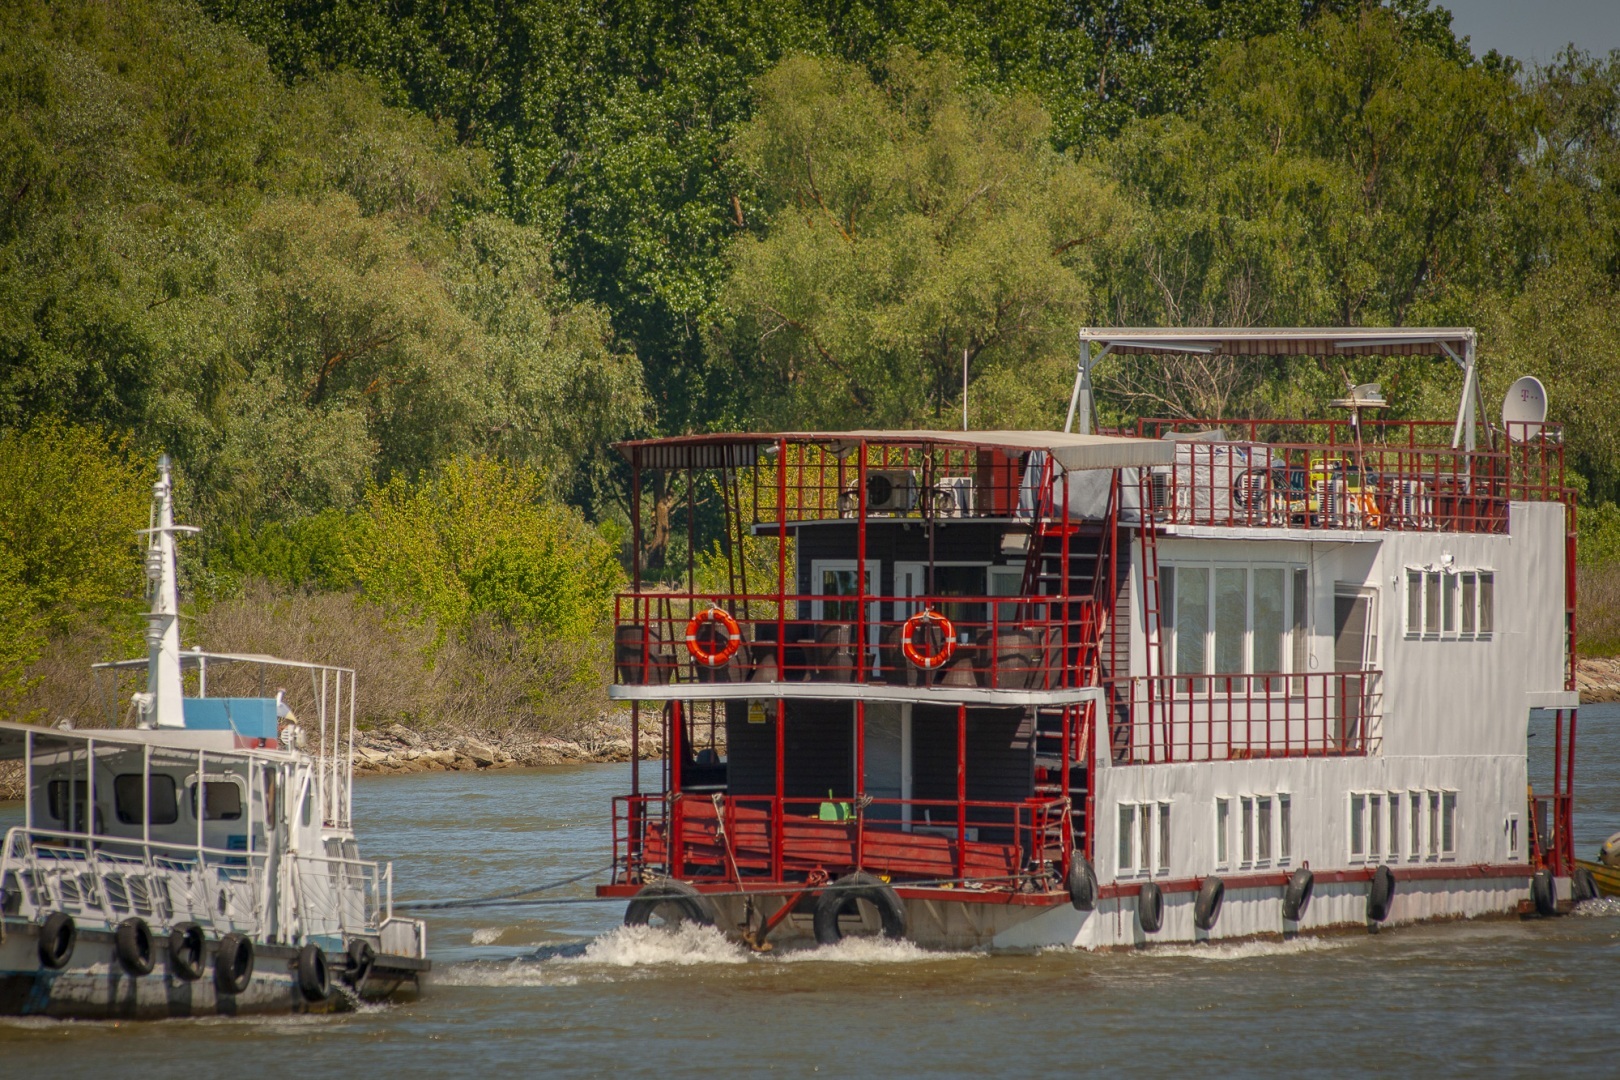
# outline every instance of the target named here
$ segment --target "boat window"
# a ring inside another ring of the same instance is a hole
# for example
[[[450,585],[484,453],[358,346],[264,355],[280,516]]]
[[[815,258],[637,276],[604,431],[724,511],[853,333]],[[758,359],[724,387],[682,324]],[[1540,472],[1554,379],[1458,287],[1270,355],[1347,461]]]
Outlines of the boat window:
[[[1257,861],[1261,866],[1270,862],[1272,849],[1272,799],[1268,797],[1261,797],[1256,800]]]
[[[167,825],[176,823],[179,818],[176,782],[172,776],[153,772],[148,787],[148,822],[153,825]],[[114,776],[115,811],[118,821],[124,824],[141,824],[142,798],[142,773],[130,773]]]
[[[1409,568],[1406,575],[1407,588],[1406,629],[1408,636],[1419,636],[1422,631],[1422,610],[1423,572]]]
[[[1018,596],[1021,592],[1023,576],[1023,568],[1003,566],[988,568],[988,596]],[[996,619],[1002,622],[1009,622],[1018,618],[1019,603],[1008,602],[996,605]]]
[[[1440,629],[1440,607],[1441,603],[1440,586],[1441,573],[1437,571],[1431,571],[1425,574],[1424,599],[1424,634],[1429,635],[1438,634]]]
[[[1295,568],[1292,575],[1292,661],[1290,670],[1296,673],[1303,673],[1307,670],[1309,609],[1308,571],[1304,568]],[[1305,679],[1297,678],[1294,682],[1294,693],[1303,693]]]
[[[241,788],[233,781],[209,781],[204,786],[204,820],[239,820],[243,815]],[[196,783],[190,786],[190,806],[192,817],[196,817],[197,812]]]
[[[78,780],[59,779],[50,781],[47,786],[47,806],[49,817],[66,825],[67,831],[80,831],[84,829],[87,792],[86,784]],[[73,807],[73,820],[68,822],[69,806]]]
[[[1368,852],[1373,858],[1377,858],[1383,851],[1383,815],[1382,796],[1376,793],[1369,796],[1368,805],[1368,818],[1369,822],[1368,837]]]
[[[1433,857],[1439,853],[1440,828],[1440,792],[1429,792],[1428,854]]]
[[[1216,804],[1216,860],[1218,868],[1225,869],[1229,864],[1230,806],[1230,799],[1217,799]]]
[[[1277,567],[1261,567],[1254,570],[1253,613],[1253,670],[1257,672],[1279,672],[1284,670],[1284,645],[1286,630],[1285,588],[1286,584],[1285,571]]]
[[[1442,792],[1441,797],[1440,833],[1441,831],[1440,852],[1443,856],[1453,856],[1456,851],[1455,821],[1457,796],[1455,792]]]
[[[1398,859],[1400,852],[1400,811],[1401,797],[1399,792],[1389,792],[1388,797],[1388,854],[1391,859]]]
[[[1353,792],[1350,797],[1350,856],[1353,860],[1365,858],[1366,850],[1364,835],[1365,795]]]
[[[1206,647],[1209,628],[1209,570],[1204,567],[1178,567],[1175,600],[1176,674],[1203,674],[1206,670]]]
[[[1478,575],[1474,572],[1465,572],[1459,575],[1460,579],[1461,634],[1466,637],[1472,637],[1476,632],[1477,585]]]
[[[1153,804],[1144,804],[1138,808],[1139,836],[1138,862],[1142,871],[1146,872],[1150,870],[1153,865],[1152,854],[1152,840],[1153,836],[1152,823]]]
[[[1254,809],[1254,799],[1248,795],[1240,798],[1240,823],[1241,841],[1240,856],[1243,866],[1251,866],[1255,860]]]
[[[1243,568],[1219,567],[1215,573],[1215,612],[1214,669],[1217,674],[1242,673],[1245,669],[1245,642],[1248,620],[1248,570]]]
[[[1137,866],[1133,857],[1133,845],[1135,836],[1136,808],[1133,804],[1121,803],[1118,808],[1118,869],[1121,874],[1133,872]]]
[[[1478,624],[1478,635],[1489,636],[1494,630],[1494,573],[1481,571],[1479,575]]]
[[[1443,576],[1442,623],[1441,629],[1444,634],[1455,634],[1457,629],[1457,612],[1459,588],[1458,574],[1447,574]]]
[[[1423,792],[1414,791],[1409,794],[1409,833],[1408,858],[1414,860],[1421,858],[1422,852],[1421,836],[1423,809]]]
[[[1278,852],[1278,860],[1280,864],[1285,864],[1291,860],[1291,795],[1282,793],[1278,797],[1278,837],[1279,841]]]
[[[278,773],[273,769],[266,769],[263,773],[265,816],[266,828],[273,831],[276,826],[279,815],[276,803]]]
[[[1304,569],[1273,565],[1178,565],[1161,567],[1160,596],[1164,616],[1172,632],[1173,675],[1302,673],[1307,666],[1309,610],[1307,575]],[[1282,681],[1263,688],[1283,690]]]
[[[1170,804],[1166,802],[1158,804],[1158,853],[1157,864],[1160,872],[1168,872],[1169,868],[1170,838]]]
[[[1506,827],[1509,857],[1516,859],[1520,854],[1519,831],[1519,815],[1509,815],[1506,821]]]

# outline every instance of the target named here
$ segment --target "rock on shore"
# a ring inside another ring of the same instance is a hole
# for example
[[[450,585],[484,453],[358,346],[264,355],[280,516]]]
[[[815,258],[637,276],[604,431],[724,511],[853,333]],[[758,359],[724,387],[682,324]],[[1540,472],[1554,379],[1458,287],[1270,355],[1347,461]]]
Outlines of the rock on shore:
[[[1577,687],[1583,703],[1611,702],[1620,701],[1620,658],[1579,658],[1576,669]]]
[[[398,773],[440,770],[459,770],[628,761],[632,755],[628,712],[603,715],[580,726],[572,737],[541,735],[515,729],[502,731],[469,731],[452,727],[419,729],[397,724],[357,733],[354,765],[356,773]],[[642,758],[657,758],[662,750],[660,727],[643,722],[639,744]]]

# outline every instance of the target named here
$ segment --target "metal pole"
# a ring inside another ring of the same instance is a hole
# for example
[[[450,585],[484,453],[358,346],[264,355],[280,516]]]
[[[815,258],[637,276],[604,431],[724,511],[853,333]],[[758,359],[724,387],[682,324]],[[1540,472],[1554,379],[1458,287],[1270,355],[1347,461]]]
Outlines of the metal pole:
[[[856,828],[854,851],[855,869],[860,869],[863,863],[865,772],[865,701],[858,699],[855,704],[855,731],[856,749],[854,794],[855,798]]]
[[[775,763],[774,834],[772,848],[772,877],[779,882],[783,877],[785,831],[784,776],[785,754],[785,699],[778,698],[775,724],[776,730]]]
[[[965,771],[966,745],[966,704],[958,704],[957,743],[957,841],[956,875],[959,879],[965,877],[966,809],[966,782]]]
[[[866,682],[867,608],[866,570],[867,536],[867,509],[868,445],[863,439],[860,444],[858,461],[857,582],[856,640],[852,645],[853,659],[856,666],[855,681]]]
[[[1081,351],[1064,428],[1065,434],[1072,431],[1079,400],[1089,371],[1091,355],[1091,342],[1082,330],[1080,334]]]
[[[964,346],[962,357],[962,430],[965,432],[969,430],[968,413],[968,374],[969,350]]]

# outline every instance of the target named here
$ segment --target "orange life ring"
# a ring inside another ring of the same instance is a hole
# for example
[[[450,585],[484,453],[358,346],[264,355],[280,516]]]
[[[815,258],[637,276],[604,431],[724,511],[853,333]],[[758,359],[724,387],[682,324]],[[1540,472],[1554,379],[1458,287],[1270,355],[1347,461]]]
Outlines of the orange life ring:
[[[907,659],[921,670],[932,670],[942,666],[950,659],[956,649],[955,628],[947,617],[930,609],[919,612],[908,619],[903,626],[901,648]],[[914,643],[917,629],[925,622],[938,623],[943,634],[943,644],[939,652],[931,655],[923,654]]]
[[[697,662],[710,667],[717,667],[723,664],[737,652],[742,642],[741,630],[736,620],[727,612],[717,606],[712,607],[693,616],[687,625],[685,638],[688,651]],[[703,625],[712,622],[717,622],[726,633],[727,639],[723,648],[710,652],[699,642],[698,634]]]

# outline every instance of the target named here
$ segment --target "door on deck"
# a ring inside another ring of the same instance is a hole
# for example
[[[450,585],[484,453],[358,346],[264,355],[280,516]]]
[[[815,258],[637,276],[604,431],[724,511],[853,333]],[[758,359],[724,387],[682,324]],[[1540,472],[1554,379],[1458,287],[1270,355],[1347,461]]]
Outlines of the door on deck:
[[[870,821],[911,822],[912,774],[911,704],[896,702],[868,702],[865,707],[865,792],[875,800],[865,814]],[[899,804],[881,800],[908,800]]]
[[[1369,677],[1363,674],[1372,668],[1377,653],[1376,590],[1341,584],[1335,589],[1335,671],[1339,676],[1332,703],[1335,717],[1334,736],[1341,751],[1360,747],[1367,734],[1364,729]]]

